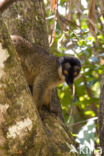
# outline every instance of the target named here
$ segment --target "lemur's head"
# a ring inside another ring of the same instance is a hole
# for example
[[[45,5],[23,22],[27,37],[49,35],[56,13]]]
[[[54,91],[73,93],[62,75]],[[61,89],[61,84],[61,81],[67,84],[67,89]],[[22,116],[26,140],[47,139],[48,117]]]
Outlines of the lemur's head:
[[[75,78],[77,78],[80,72],[81,68],[81,64],[78,58],[75,57],[65,56],[63,58],[62,56],[59,60],[62,68],[62,74],[65,78],[66,83],[70,86],[73,84]]]

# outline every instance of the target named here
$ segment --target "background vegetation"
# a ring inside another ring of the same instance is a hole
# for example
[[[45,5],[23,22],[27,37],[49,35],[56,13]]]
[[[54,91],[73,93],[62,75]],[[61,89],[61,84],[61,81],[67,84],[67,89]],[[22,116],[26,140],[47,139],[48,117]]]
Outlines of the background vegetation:
[[[98,150],[99,145],[98,132],[98,123],[97,125],[98,117],[99,105],[100,85],[100,81],[103,70],[104,56],[103,49],[104,51],[104,5],[103,1],[90,0],[44,0],[46,12],[47,19],[47,25],[49,33],[49,40],[52,53],[58,56],[68,55],[72,55],[77,57],[81,60],[82,66],[81,74],[79,78],[75,82],[75,92],[73,96],[69,88],[66,84],[61,84],[58,88],[58,93],[61,100],[62,108],[66,123],[73,135],[77,138],[76,141],[80,143],[80,146],[84,147],[88,147],[91,151],[96,148],[95,155],[99,153]]]

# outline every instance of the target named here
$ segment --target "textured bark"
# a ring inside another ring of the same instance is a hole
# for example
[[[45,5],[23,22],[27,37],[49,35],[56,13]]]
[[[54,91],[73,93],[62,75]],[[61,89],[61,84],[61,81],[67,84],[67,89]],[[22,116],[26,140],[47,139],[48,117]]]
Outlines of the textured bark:
[[[8,5],[10,5],[14,2],[18,0],[1,0],[0,3],[0,12],[2,12],[10,6]]]
[[[35,140],[38,140],[40,142],[38,137],[38,133],[41,134],[45,134],[43,128],[42,123],[40,119],[36,108],[33,102],[25,79],[17,56],[14,48],[10,41],[6,27],[1,18],[0,19],[0,138],[0,155],[3,156],[11,154],[9,155],[16,155],[20,150],[22,154],[24,150],[21,148],[26,147],[25,152],[29,145],[28,143],[26,146],[26,141],[28,141],[34,133],[34,135],[37,134],[37,138],[35,135]],[[31,144],[32,142],[34,140],[31,140]]]
[[[56,114],[46,111],[48,110],[43,110],[42,112],[44,116],[44,120],[42,121],[34,104],[29,90],[20,65],[20,61],[10,40],[8,33],[13,34],[18,34],[35,43],[43,47],[48,50],[49,49],[48,42],[48,37],[46,29],[44,7],[42,0],[25,0],[21,2],[19,1],[10,6],[10,8],[3,13],[3,19],[7,26],[8,30],[0,17],[0,61],[4,55],[4,59],[0,65],[0,117],[1,115],[0,124],[0,156],[10,155],[14,156],[18,155],[25,156],[58,156],[56,155],[65,156],[70,156],[77,155],[77,153],[70,153],[71,148],[72,148],[71,144],[74,145],[74,142],[69,134],[69,133],[64,124]],[[55,105],[56,109],[59,109],[59,117],[61,112],[59,105],[59,101],[56,94],[56,90],[54,90],[52,94],[51,102],[53,107]]]
[[[20,35],[29,40],[36,43],[37,44],[45,48],[45,49],[49,49],[48,41],[48,37],[45,20],[45,15],[44,6],[42,0],[25,0],[22,2],[15,3],[9,7],[9,9],[4,12],[3,17],[4,17],[6,22],[8,26],[8,28],[11,34],[16,34]]]
[[[99,117],[99,131],[100,141],[100,145],[102,149],[102,156],[104,155],[104,71],[102,76],[101,83],[101,89],[100,100],[100,104]]]

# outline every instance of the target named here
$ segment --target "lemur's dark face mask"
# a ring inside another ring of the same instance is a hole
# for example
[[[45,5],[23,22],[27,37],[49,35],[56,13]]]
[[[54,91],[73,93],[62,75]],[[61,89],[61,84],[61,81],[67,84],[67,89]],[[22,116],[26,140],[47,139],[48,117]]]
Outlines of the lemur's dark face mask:
[[[75,67],[70,67],[68,70],[64,69],[65,80],[68,85],[71,89],[72,90],[73,89],[73,85],[74,81],[76,78],[76,76],[77,78],[80,72],[80,68],[78,67],[79,68]]]
[[[70,57],[68,58],[66,57],[63,62],[62,65],[62,72],[65,77],[65,80],[68,85],[71,89],[73,89],[73,85],[74,81],[78,76],[80,72],[81,68],[81,64],[79,60],[78,59],[74,57]]]

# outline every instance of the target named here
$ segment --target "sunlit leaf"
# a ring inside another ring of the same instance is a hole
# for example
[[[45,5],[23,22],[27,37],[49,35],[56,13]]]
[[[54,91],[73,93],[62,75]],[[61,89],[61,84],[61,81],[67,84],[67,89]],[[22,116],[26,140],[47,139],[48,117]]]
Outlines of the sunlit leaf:
[[[92,154],[95,149],[94,137],[95,135],[96,130],[95,125],[95,120],[97,120],[97,117],[89,119],[86,125],[82,127],[80,131],[77,135],[77,139],[76,140],[79,144],[79,152],[81,156],[86,156],[84,155],[88,156],[92,156]]]

